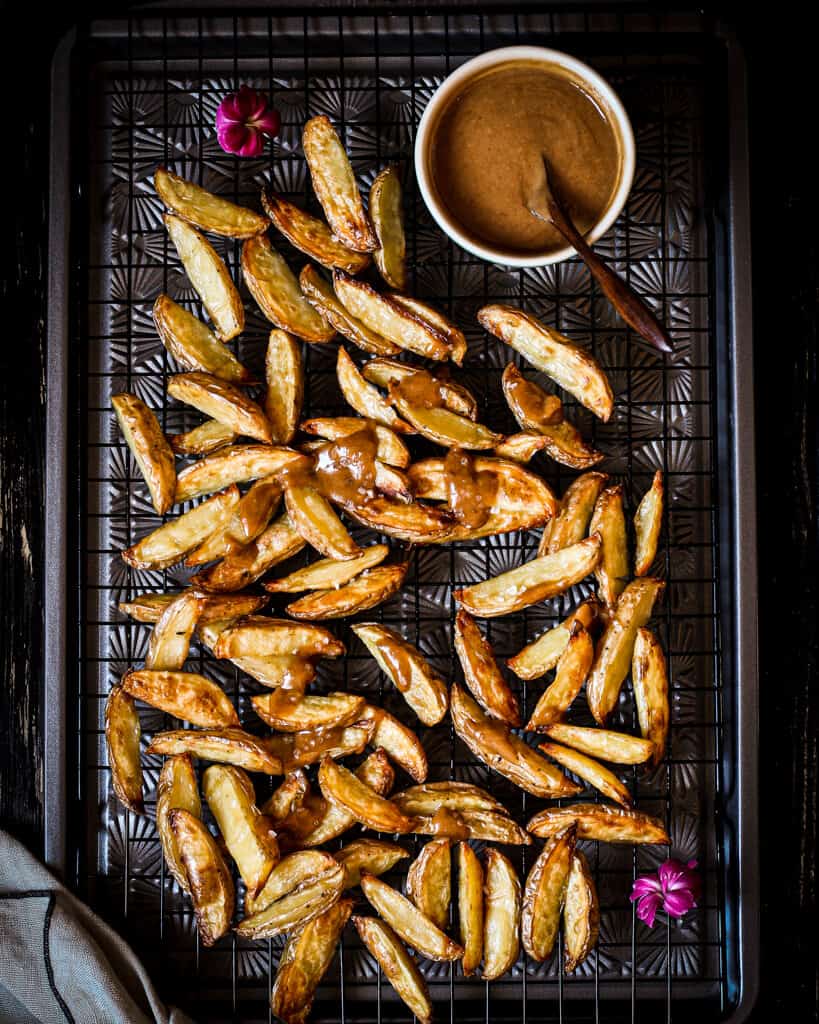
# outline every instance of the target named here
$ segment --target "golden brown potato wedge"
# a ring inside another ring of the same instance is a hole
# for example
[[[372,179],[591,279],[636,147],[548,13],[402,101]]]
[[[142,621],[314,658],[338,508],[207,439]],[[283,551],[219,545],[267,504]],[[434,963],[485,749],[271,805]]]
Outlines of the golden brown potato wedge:
[[[213,836],[199,818],[185,809],[175,808],[169,812],[169,823],[177,847],[192,899],[201,941],[206,947],[214,945],[229,929],[235,906],[235,891],[232,877],[218,845]]]
[[[503,677],[490,645],[471,616],[460,608],[455,618],[454,645],[462,667],[465,681],[472,694],[489,714],[514,727],[521,725],[519,704],[511,689]]]
[[[557,722],[545,727],[543,731],[552,739],[592,757],[619,764],[643,764],[652,756],[653,744],[649,740],[610,730],[572,725]]]
[[[370,743],[377,748],[381,748],[418,783],[425,782],[428,770],[428,762],[423,746],[415,733],[383,708],[378,708],[368,705],[362,715],[362,720],[370,720],[374,725]]]
[[[397,565],[380,566],[366,571],[351,582],[340,588],[314,592],[287,605],[286,610],[291,617],[301,620],[327,620],[347,617],[371,609],[387,600],[400,590],[407,573],[408,562]]]
[[[403,469],[410,465],[410,453],[406,446],[392,430],[374,421],[355,417],[335,417],[331,418],[317,418],[303,421],[300,427],[304,432],[334,441],[357,433],[368,427],[374,431],[377,443],[376,456],[378,460],[386,464]]]
[[[351,277],[342,271],[335,271],[333,277],[334,289],[339,300],[353,317],[365,324],[368,328],[401,348],[427,358],[439,361],[447,360],[451,354],[447,338],[429,323],[390,296],[379,293],[367,283]]]
[[[398,844],[369,838],[363,838],[350,842],[334,854],[337,861],[343,866],[345,874],[344,888],[349,889],[359,885],[362,871],[376,876],[386,873],[401,860],[410,855]]]
[[[602,420],[607,421],[611,416],[614,402],[611,387],[605,373],[591,354],[571,342],[566,337],[519,310],[504,305],[488,305],[478,311],[478,320],[485,329],[522,354],[527,361],[546,374]]]
[[[378,962],[384,974],[398,995],[421,1024],[432,1024],[432,1006],[426,984],[414,960],[402,944],[393,929],[382,920],[372,917],[353,916],[353,922],[363,943]]]
[[[403,293],[407,286],[406,245],[404,230],[401,180],[396,166],[388,166],[377,175],[371,187],[369,201],[369,210],[379,247],[374,251],[374,260],[381,276],[389,286]]]
[[[237,437],[229,428],[215,420],[208,420],[184,434],[171,435],[168,439],[171,447],[176,454],[186,456],[206,456],[235,443]]]
[[[400,347],[382,337],[351,314],[339,300],[332,287],[313,265],[308,264],[302,270],[299,276],[299,282],[306,299],[333,328],[363,351],[377,355],[392,355],[401,352]]]
[[[601,555],[594,572],[598,582],[598,595],[608,608],[612,607],[628,582],[629,574],[629,564],[625,518],[623,508],[622,485],[604,488],[597,499],[589,528],[589,533],[598,533],[602,539]]]
[[[527,825],[527,830],[534,835],[544,838],[558,834],[572,823],[577,823],[577,838],[638,844],[668,844],[670,840],[665,828],[660,820],[646,813],[617,806],[589,803],[579,803],[560,807],[549,807],[535,815]]]
[[[312,343],[322,343],[330,341],[335,336],[335,330],[306,299],[295,276],[281,255],[274,249],[266,235],[260,235],[246,241],[242,248],[242,269],[245,282],[263,315],[277,327]]]
[[[394,406],[402,418],[420,435],[437,444],[447,447],[455,447],[470,450],[484,450],[493,448],[502,441],[502,436],[492,431],[483,425],[442,407],[428,407],[410,404],[396,388],[391,387],[390,396]]]
[[[352,168],[342,143],[331,122],[324,114],[310,119],[303,128],[302,145],[309,169],[314,190],[333,233],[348,247],[359,252],[373,252],[379,244],[369,217],[364,208]]]
[[[195,673],[175,671],[130,670],[123,678],[122,683],[124,690],[134,697],[180,719],[201,727],[216,729],[240,725],[234,706],[219,685],[203,676]]]
[[[576,750],[553,743],[540,744],[540,749],[563,767],[588,783],[604,795],[624,807],[631,807],[633,802],[627,786],[611,771],[592,758]]]
[[[427,843],[409,867],[406,879],[406,889],[407,895],[421,913],[427,917],[442,931],[447,928],[449,917],[449,907],[451,900],[451,871],[450,854],[451,842],[449,838],[438,838]]]
[[[497,979],[511,969],[517,961],[520,947],[519,936],[521,909],[521,885],[514,868],[508,858],[494,848],[487,848],[485,853],[483,949],[484,963],[483,978],[488,981]]]
[[[448,705],[448,695],[446,685],[418,650],[393,630],[377,623],[361,623],[353,626],[352,630],[367,648],[376,661],[423,723],[429,726],[435,725],[445,717]]]
[[[441,808],[431,816],[415,818],[413,831],[417,834],[441,837],[456,841],[470,838],[470,830],[464,817],[468,812],[461,812],[445,808]]]
[[[311,850],[289,853],[272,868],[261,890],[256,895],[249,895],[246,899],[246,911],[250,914],[255,914],[303,886],[328,872],[335,878],[336,859],[328,852]]]
[[[503,813],[486,810],[451,810],[442,807],[430,817],[417,817],[414,832],[424,834],[447,836],[455,840],[473,839],[510,845],[528,845],[531,841],[524,830]]]
[[[392,383],[399,383],[423,369],[417,365],[390,358],[373,358],[364,365],[362,372],[365,379],[388,391]],[[444,406],[451,411],[474,421],[479,413],[476,398],[464,387],[446,378],[434,377],[434,382]]]
[[[375,831],[391,833],[405,833],[412,830],[413,821],[401,812],[391,801],[380,796],[351,772],[328,757],[323,756],[317,778],[323,795],[329,802],[344,809],[358,821]]]
[[[409,503],[385,496],[377,496],[360,505],[352,502],[341,504],[347,514],[363,525],[398,540],[411,544],[443,543],[451,538],[456,524],[449,510],[423,505],[414,501]]]
[[[154,414],[141,399],[132,394],[122,393],[112,397],[112,405],[126,442],[148,487],[155,510],[160,514],[168,512],[173,504],[177,479],[174,456]]]
[[[244,330],[245,314],[242,300],[225,264],[204,236],[189,224],[177,216],[166,214],[163,219],[170,238],[174,245],[184,269],[193,287],[199,296],[216,330],[217,337],[224,342],[236,337]]]
[[[577,543],[594,530],[589,528],[598,498],[608,478],[606,474],[598,472],[587,472],[578,477],[569,485],[561,499],[558,513],[550,524],[544,531],[538,551],[538,555],[551,554]]]
[[[264,407],[274,442],[280,444],[289,444],[297,430],[303,401],[304,377],[300,343],[284,330],[275,329],[270,332],[265,359],[265,392]]]
[[[325,557],[342,560],[355,558],[362,553],[362,549],[356,544],[330,504],[316,488],[308,485],[301,485],[287,482],[285,486],[285,503],[290,520],[294,528],[312,547]]]
[[[427,325],[443,337],[450,349],[450,359],[460,367],[467,352],[468,345],[464,333],[437,310],[413,297],[401,294],[389,293],[388,297],[392,303]]]
[[[586,693],[590,709],[597,723],[604,726],[617,702],[622,684],[630,668],[637,630],[646,625],[652,613],[654,604],[664,588],[664,581],[648,577],[633,580],[619,597],[612,616],[598,644],[595,660],[588,679]]]
[[[257,808],[252,784],[248,776],[239,767],[214,764],[208,767],[203,776],[203,793],[227,847],[251,896],[255,896],[262,888],[272,870],[279,860],[279,850],[273,825]]]
[[[161,340],[170,355],[185,369],[204,372],[233,383],[244,383],[252,380],[252,375],[236,358],[227,346],[216,337],[205,324],[166,295],[161,293],[153,306],[153,320]]]
[[[290,448],[257,444],[231,446],[188,466],[179,474],[174,499],[176,504],[190,500],[204,494],[209,494],[235,484],[247,482],[301,466],[309,470],[312,461],[305,455]]]
[[[281,819],[285,818],[301,807],[310,790],[310,785],[303,769],[296,769],[287,774],[282,782],[261,807],[262,813],[270,817],[275,827]]]
[[[576,470],[586,470],[597,464],[605,458],[605,454],[598,451],[584,441],[578,429],[566,419],[564,414],[564,419],[558,424],[543,427],[544,434],[537,434],[526,431],[508,436],[494,451],[499,456],[525,463],[531,460],[538,452],[542,451],[555,461]]]
[[[331,758],[341,758],[349,755],[361,753],[371,738],[372,726],[368,721],[360,721],[350,726],[327,727],[271,736],[267,743],[272,753],[280,758],[285,772],[301,767],[319,762],[325,755]]]
[[[188,656],[190,640],[198,620],[202,603],[202,599],[194,591],[185,591],[171,602],[163,611],[152,632],[145,660],[145,668],[151,670],[178,670],[182,668]]]
[[[453,941],[408,899],[377,877],[363,872],[360,883],[363,894],[396,933],[422,955],[437,961],[452,961],[461,957],[463,948]]]
[[[587,958],[597,941],[599,929],[599,903],[595,883],[585,857],[579,850],[574,850],[567,884],[563,916],[563,923],[565,954],[565,971],[572,972]]]
[[[262,595],[241,594],[219,595],[210,595],[194,591],[199,599],[200,605],[199,622],[206,624],[232,617],[237,618],[251,614],[265,606],[269,599]],[[147,593],[139,595],[129,602],[120,602],[118,609],[136,621],[146,623],[157,623],[166,608],[188,591],[182,591],[175,593]]]
[[[509,614],[564,592],[587,576],[597,564],[600,550],[600,536],[594,535],[553,555],[541,556],[486,581],[454,592],[454,596],[467,611],[478,617],[493,617]]]
[[[594,657],[594,647],[591,637],[580,622],[576,621],[571,625],[569,640],[560,656],[554,681],[548,686],[539,699],[526,727],[528,731],[542,730],[554,722],[560,721],[579,693],[591,667]]]
[[[240,728],[229,727],[195,730],[173,730],[154,734],[146,753],[153,754],[181,754],[188,753],[192,756],[224,764],[233,764],[244,769],[272,775],[283,774],[281,760],[272,754],[263,740],[246,732]]]
[[[573,623],[578,622],[589,631],[596,621],[599,613],[599,604],[595,598],[589,598],[578,606],[576,610],[561,623],[543,634],[507,661],[509,668],[520,678],[528,680],[538,678],[556,666],[569,640]]]
[[[489,811],[506,815],[504,806],[486,791],[469,783],[448,780],[443,782],[427,783],[410,787],[394,795],[393,800],[404,813],[413,816],[432,816],[440,809],[444,808],[460,812]]]
[[[251,697],[251,702],[256,712],[263,721],[274,729],[285,732],[294,732],[348,725],[356,721],[365,705],[364,698],[356,695],[338,692],[320,696],[303,695],[297,690],[280,688],[272,692]]]
[[[529,872],[524,890],[521,919],[521,942],[527,954],[539,963],[547,960],[551,955],[557,936],[576,839],[576,826],[571,824],[550,839]]]
[[[277,580],[266,582],[263,588],[272,593],[297,593],[305,591],[322,591],[339,589],[364,572],[379,565],[389,554],[389,546],[381,544],[367,546],[357,558],[345,560],[322,559]]]
[[[465,976],[473,975],[479,965],[483,955],[484,905],[484,876],[483,869],[477,856],[467,842],[460,842],[457,848],[458,870],[458,918],[461,943],[464,949],[462,960],[462,969]]]
[[[306,546],[306,542],[293,527],[286,513],[275,520],[253,541],[230,554],[217,564],[201,571],[191,578],[192,585],[213,592],[236,592],[253,583],[272,567],[296,554]]]
[[[580,792],[580,788],[550,764],[505,724],[486,715],[475,701],[457,684],[453,684],[451,692],[451,716],[456,733],[477,758],[512,781],[521,788],[534,795],[548,798],[574,795]]]
[[[256,481],[236,505],[226,526],[212,534],[185,559],[186,566],[197,566],[237,552],[254,540],[267,528],[281,501],[283,488],[276,478],[272,476]]]
[[[634,523],[636,539],[635,562],[635,576],[641,577],[648,573],[656,557],[660,531],[662,526],[664,499],[664,488],[662,471],[656,470],[650,489],[643,496],[634,515]]]
[[[264,189],[261,195],[262,206],[275,227],[298,249],[322,265],[330,269],[338,268],[353,274],[359,273],[370,264],[369,253],[352,250],[341,242],[324,222],[277,195],[271,189]]]
[[[514,363],[510,363],[505,367],[502,377],[502,388],[508,405],[522,430],[529,432],[542,433],[544,428],[560,423],[563,419],[563,404],[558,396],[546,393],[538,384],[526,379]]]
[[[262,215],[227,200],[161,167],[154,174],[154,185],[158,196],[170,211],[203,231],[231,238],[244,239],[265,231],[268,227],[267,219]]]
[[[265,657],[276,655],[295,655],[301,657],[337,657],[344,653],[344,645],[327,630],[318,626],[293,622],[289,620],[252,616],[235,626],[229,627],[220,634],[213,650],[217,658],[230,658],[246,656]]]
[[[237,926],[236,931],[241,937],[255,940],[272,937],[302,926],[325,912],[337,902],[342,892],[344,874],[342,867],[334,862],[334,866],[326,869],[323,873],[306,880],[285,895],[269,903],[262,909],[243,919]],[[283,860],[278,867],[285,863]]]
[[[287,1024],[303,1024],[308,1018],[312,1005],[315,991],[331,963],[344,928],[351,915],[354,904],[353,899],[341,899],[322,914],[290,934],[281,956],[278,969],[271,993],[271,1006],[274,1016]]]
[[[639,628],[636,633],[632,663],[632,683],[641,733],[653,746],[652,763],[656,765],[660,763],[665,753],[670,722],[669,686],[665,656],[655,635],[647,628]]]
[[[111,690],[105,707],[105,732],[112,786],[117,797],[125,807],[137,814],[144,814],[143,789],[143,777],[140,758],[141,729],[134,699],[121,684],[116,684]]]
[[[412,433],[414,429],[401,419],[386,399],[379,393],[378,389],[365,380],[344,348],[339,346],[337,358],[337,376],[340,388],[345,399],[352,408],[361,416],[372,420],[399,433]]]
[[[197,818],[201,818],[201,805],[193,763],[189,755],[177,755],[165,759],[159,778],[157,790],[156,815],[156,825],[167,868],[183,890],[189,892],[188,879],[181,861],[175,837],[170,825],[170,812],[175,809],[184,809]]]

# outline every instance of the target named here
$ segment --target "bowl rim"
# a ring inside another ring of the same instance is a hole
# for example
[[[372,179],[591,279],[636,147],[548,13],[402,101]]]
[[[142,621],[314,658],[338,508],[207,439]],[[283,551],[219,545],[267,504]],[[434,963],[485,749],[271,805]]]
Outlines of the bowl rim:
[[[591,245],[609,230],[624,207],[633,183],[636,159],[636,149],[632,125],[621,100],[610,84],[593,68],[570,54],[551,48],[528,45],[495,48],[471,58],[448,75],[431,96],[420,119],[415,139],[414,158],[415,175],[424,203],[438,225],[446,235],[462,248],[479,258],[498,265],[512,267],[541,267],[561,262],[576,254],[574,247],[568,245],[551,253],[514,256],[475,241],[466,236],[435,197],[428,166],[428,152],[437,113],[460,83],[478,71],[507,62],[525,60],[558,65],[572,72],[605,102],[622,146],[622,165],[618,186],[600,219],[584,236]]]

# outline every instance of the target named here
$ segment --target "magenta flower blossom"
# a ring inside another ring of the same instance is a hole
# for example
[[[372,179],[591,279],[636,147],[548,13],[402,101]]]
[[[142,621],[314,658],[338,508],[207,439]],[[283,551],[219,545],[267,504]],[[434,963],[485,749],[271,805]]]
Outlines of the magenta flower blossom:
[[[701,894],[701,878],[695,870],[698,861],[692,860],[685,864],[678,860],[672,858],[665,861],[656,872],[640,876],[634,881],[630,901],[637,903],[636,914],[649,927],[653,927],[657,911],[662,907],[671,917],[681,918],[690,910],[696,906]]]
[[[279,113],[273,108],[268,109],[268,100],[262,95],[243,83],[237,93],[229,93],[220,103],[216,116],[217,138],[222,149],[229,153],[244,157],[259,157],[264,149],[265,137],[275,137],[280,130],[281,122]]]

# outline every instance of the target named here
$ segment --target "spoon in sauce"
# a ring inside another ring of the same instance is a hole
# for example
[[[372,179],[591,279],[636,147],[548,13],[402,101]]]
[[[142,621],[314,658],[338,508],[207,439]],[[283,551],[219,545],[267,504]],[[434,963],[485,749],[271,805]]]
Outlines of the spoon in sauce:
[[[579,254],[607,297],[624,321],[654,347],[664,352],[672,352],[669,335],[642,299],[596,255],[576,226],[551,186],[548,160],[542,156],[543,173],[525,205],[533,216],[553,226]]]

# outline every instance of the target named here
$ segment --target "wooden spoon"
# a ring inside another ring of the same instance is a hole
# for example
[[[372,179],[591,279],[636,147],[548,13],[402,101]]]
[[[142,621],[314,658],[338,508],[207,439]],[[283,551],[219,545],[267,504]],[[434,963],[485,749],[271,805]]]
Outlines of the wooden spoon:
[[[526,206],[532,215],[547,223],[551,223],[581,257],[607,297],[624,321],[652,345],[663,352],[672,352],[670,339],[666,331],[642,299],[596,255],[573,222],[551,186],[548,160],[543,156],[544,175],[534,193],[534,199],[530,197]]]

